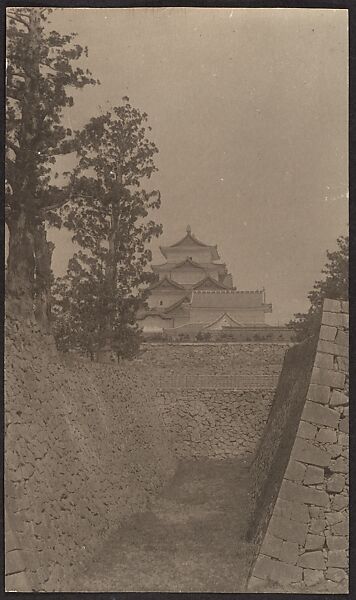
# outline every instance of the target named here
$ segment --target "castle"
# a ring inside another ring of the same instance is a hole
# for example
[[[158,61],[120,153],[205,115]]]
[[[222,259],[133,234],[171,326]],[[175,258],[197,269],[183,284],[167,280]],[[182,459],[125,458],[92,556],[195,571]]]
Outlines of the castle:
[[[216,245],[209,245],[199,240],[188,226],[184,237],[172,245],[159,247],[165,261],[161,264],[152,265],[152,270],[157,276],[157,281],[149,288],[148,309],[140,312],[138,319],[144,334],[164,332],[172,335],[181,333],[202,331],[210,333],[223,330],[231,332],[251,330],[255,332],[275,332],[283,333],[283,338],[290,336],[285,334],[285,328],[275,327],[265,324],[265,314],[272,312],[272,305],[265,300],[265,290],[241,291],[234,288],[232,276],[228,271],[225,263],[219,262],[220,258]]]

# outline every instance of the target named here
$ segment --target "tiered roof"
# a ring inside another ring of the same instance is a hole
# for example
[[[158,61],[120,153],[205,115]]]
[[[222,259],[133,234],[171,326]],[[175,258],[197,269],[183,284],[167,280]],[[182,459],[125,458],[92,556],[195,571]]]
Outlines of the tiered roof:
[[[151,267],[154,272],[165,271],[172,271],[180,268],[187,265],[188,266],[202,270],[207,270],[208,268],[217,267],[219,272],[224,273],[226,272],[226,267],[225,263],[199,263],[194,261],[190,258],[186,258],[178,263],[168,263],[168,262],[157,265],[152,265]]]
[[[226,309],[241,308],[245,309],[254,308],[264,308],[265,312],[271,312],[273,305],[264,303],[264,290],[248,291],[239,291],[227,289],[225,290],[193,290],[192,294],[191,307],[194,308],[219,308]]]
[[[195,237],[191,230],[189,224],[186,229],[186,235],[181,239],[175,243],[169,246],[160,246],[160,251],[166,258],[169,253],[170,249],[179,247],[184,248],[204,247],[210,249],[211,255],[212,260],[218,260],[220,257],[218,253],[216,245],[210,245],[206,244]]]

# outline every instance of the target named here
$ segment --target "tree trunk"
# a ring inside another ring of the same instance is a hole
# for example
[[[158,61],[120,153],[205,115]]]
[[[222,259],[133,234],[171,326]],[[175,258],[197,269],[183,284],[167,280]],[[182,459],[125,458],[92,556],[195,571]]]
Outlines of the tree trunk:
[[[105,347],[111,347],[111,341],[113,330],[115,315],[115,298],[116,290],[117,268],[117,241],[119,213],[119,204],[122,191],[122,176],[121,167],[119,169],[116,180],[113,185],[112,192],[111,211],[111,223],[109,237],[109,248],[105,273],[107,301],[106,338]]]
[[[37,167],[37,148],[35,140],[38,133],[38,108],[40,104],[39,73],[39,64],[41,29],[40,14],[38,9],[33,8],[30,13],[29,24],[29,37],[28,60],[30,66],[29,71],[25,73],[24,90],[24,96],[21,106],[21,123],[18,142],[19,148],[16,154],[15,165],[15,175],[11,183],[12,193],[11,206],[6,220],[9,230],[9,249],[6,280],[7,308],[17,316],[33,316],[34,282],[35,267],[34,232],[34,218],[38,211],[36,205]]]
[[[7,307],[11,313],[17,316],[23,315],[28,316],[33,316],[33,295],[34,273],[35,260],[34,257],[34,243],[33,228],[24,210],[20,210],[16,217],[7,220],[9,232],[9,250],[7,262],[6,287]]]
[[[47,241],[47,235],[44,223],[39,223],[36,228],[34,234],[35,268],[35,315],[38,322],[45,331],[49,331],[51,315],[51,309],[50,292],[52,277],[51,263],[54,246],[52,243]]]

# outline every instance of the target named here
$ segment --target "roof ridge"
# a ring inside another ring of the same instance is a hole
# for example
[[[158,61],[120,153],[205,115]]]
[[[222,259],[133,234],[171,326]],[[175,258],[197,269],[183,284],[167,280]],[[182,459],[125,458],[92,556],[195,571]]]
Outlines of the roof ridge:
[[[214,294],[222,294],[226,293],[233,294],[259,294],[263,292],[265,290],[235,290],[227,288],[226,289],[220,290],[205,290],[193,289],[193,293],[198,293],[205,294],[203,293]]]

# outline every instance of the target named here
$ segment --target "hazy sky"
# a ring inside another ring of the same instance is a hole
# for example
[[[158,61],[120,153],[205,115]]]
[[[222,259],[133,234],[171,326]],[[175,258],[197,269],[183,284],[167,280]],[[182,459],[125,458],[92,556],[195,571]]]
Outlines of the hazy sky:
[[[128,95],[133,105],[148,113],[153,138],[160,150],[157,160],[159,171],[149,185],[162,191],[162,208],[154,215],[164,226],[163,236],[153,244],[154,262],[164,262],[157,245],[173,243],[183,236],[188,222],[197,237],[208,243],[217,244],[222,259],[232,273],[238,289],[266,288],[267,301],[274,303],[270,322],[285,321],[295,312],[307,308],[306,297],[326,260],[325,251],[336,247],[336,238],[347,231],[348,161],[348,83],[347,11],[304,9],[61,9],[52,14],[53,27],[68,32],[78,32],[78,43],[89,47],[88,66],[101,85],[77,93],[75,106],[66,118],[69,127],[76,128],[110,104],[120,104],[122,96]],[[68,233],[56,231],[51,237],[55,241],[54,268],[56,274],[62,274],[73,251]]]

